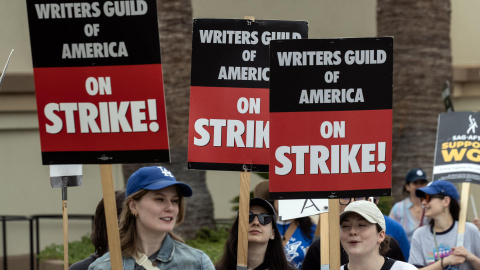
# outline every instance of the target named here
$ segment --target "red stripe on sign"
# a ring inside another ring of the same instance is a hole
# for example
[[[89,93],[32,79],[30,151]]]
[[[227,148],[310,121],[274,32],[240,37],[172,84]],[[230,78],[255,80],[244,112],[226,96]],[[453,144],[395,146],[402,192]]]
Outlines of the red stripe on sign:
[[[268,89],[233,88],[217,87],[199,87],[191,86],[189,132],[188,162],[197,162],[239,164],[268,164],[269,138],[269,112]]]
[[[334,191],[377,189],[386,189],[391,187],[392,139],[392,110],[371,110],[367,111],[311,112],[279,113],[270,114],[271,119],[270,186],[270,192]]]
[[[35,68],[34,72],[42,152],[69,151],[107,151],[168,149],[168,139],[162,71],[161,64],[145,65],[85,67],[61,68]]]

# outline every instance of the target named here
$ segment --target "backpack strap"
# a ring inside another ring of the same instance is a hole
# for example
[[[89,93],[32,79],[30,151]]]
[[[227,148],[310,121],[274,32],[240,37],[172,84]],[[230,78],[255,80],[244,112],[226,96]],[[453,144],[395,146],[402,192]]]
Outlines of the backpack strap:
[[[138,253],[134,258],[136,263],[141,266],[147,270],[160,270],[160,268],[152,265],[152,263],[144,253]]]
[[[385,262],[380,270],[386,270],[391,269],[391,268],[396,261],[396,260],[386,257],[385,258]]]

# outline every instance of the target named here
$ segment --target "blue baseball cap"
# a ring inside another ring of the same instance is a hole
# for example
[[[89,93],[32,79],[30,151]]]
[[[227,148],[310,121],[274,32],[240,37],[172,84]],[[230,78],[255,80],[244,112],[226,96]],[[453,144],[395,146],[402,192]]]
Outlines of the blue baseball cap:
[[[141,168],[132,174],[127,181],[126,192],[127,197],[136,192],[142,189],[149,190],[157,190],[174,185],[177,185],[180,189],[184,197],[189,197],[193,194],[192,190],[190,186],[184,183],[177,181],[171,172],[167,169],[161,166],[150,166]]]
[[[408,172],[405,179],[406,183],[409,183],[414,182],[419,180],[423,180],[427,181],[427,177],[425,173],[422,169],[418,168],[414,169],[413,169]]]
[[[425,193],[426,194],[430,195],[439,194],[446,195],[458,201],[460,198],[459,194],[457,190],[453,184],[447,181],[443,180],[435,180],[437,181],[433,181],[430,185],[422,188],[418,188],[415,192],[416,197],[423,197]]]

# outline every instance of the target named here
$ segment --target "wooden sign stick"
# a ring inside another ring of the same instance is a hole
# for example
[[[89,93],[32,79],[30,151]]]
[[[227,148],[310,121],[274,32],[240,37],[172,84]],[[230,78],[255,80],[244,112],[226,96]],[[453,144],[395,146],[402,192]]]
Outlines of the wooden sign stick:
[[[246,171],[240,173],[240,189],[239,204],[239,208],[238,233],[238,237],[237,260],[237,270],[247,270],[248,248],[248,228],[249,222],[248,217],[249,211],[250,189],[250,172]]]
[[[458,224],[457,245],[455,246],[463,246],[464,240],[465,228],[468,205],[470,186],[470,182],[463,182],[461,185],[460,207],[459,219]]]
[[[340,220],[339,216],[340,214],[339,203],[339,199],[329,199],[329,240],[329,247],[330,269],[340,269],[340,258],[341,254],[340,253]]]
[[[69,270],[68,233],[68,212],[67,191],[67,187],[81,186],[82,169],[82,165],[74,164],[70,165],[49,165],[50,175],[50,183],[53,188],[62,188],[62,201],[63,233],[64,255],[64,270]]]
[[[320,228],[320,262],[321,266],[320,268],[321,270],[325,270],[329,269],[330,260],[329,243],[329,214],[328,212],[326,213],[321,213],[319,216],[319,220],[318,224],[317,229]]]
[[[64,254],[64,270],[68,270],[69,268],[68,248],[68,215],[67,200],[62,200],[62,204],[63,224],[63,234]],[[62,190],[62,192],[66,192],[66,188],[65,186],[65,191]]]
[[[102,187],[105,211],[105,216],[107,228],[109,250],[110,254],[111,264],[111,270],[119,270],[123,269],[120,242],[118,221],[115,196],[112,173],[112,169],[110,164],[100,164]]]

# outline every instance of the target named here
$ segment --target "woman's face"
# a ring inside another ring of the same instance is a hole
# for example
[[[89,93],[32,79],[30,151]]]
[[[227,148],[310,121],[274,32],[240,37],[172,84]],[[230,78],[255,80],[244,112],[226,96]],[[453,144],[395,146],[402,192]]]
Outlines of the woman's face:
[[[412,195],[415,196],[415,191],[419,188],[425,187],[426,186],[428,182],[425,180],[416,180],[418,181],[411,182],[405,185],[405,189]]]
[[[149,191],[139,200],[130,202],[129,206],[132,213],[137,214],[136,221],[136,226],[139,233],[153,234],[171,232],[174,228],[179,211],[179,206],[180,198],[175,187],[171,186],[159,190]]]
[[[378,232],[375,224],[369,222],[359,215],[355,213],[349,213],[341,223],[340,237],[341,243],[344,249],[349,256],[364,255],[376,252],[379,254],[379,248],[380,244],[385,238],[385,231]]]
[[[272,223],[276,221],[272,220],[269,224],[264,225],[259,222],[258,217],[255,217],[253,221],[249,223],[248,238],[248,242],[250,243],[267,244],[270,239],[273,240],[275,235]],[[250,207],[250,212],[254,214],[262,214],[260,213],[268,214],[268,210],[267,212],[263,207],[256,205]]]
[[[422,203],[423,207],[424,205],[425,215],[429,218],[434,218],[436,217],[444,211],[444,209],[448,208],[450,202],[449,197],[444,196],[430,195],[430,198],[428,203],[426,199],[422,198],[421,197]]]

